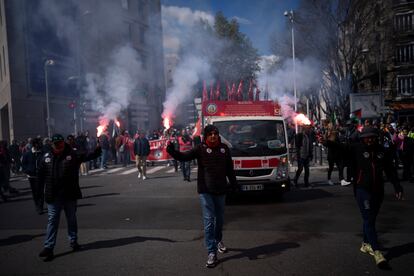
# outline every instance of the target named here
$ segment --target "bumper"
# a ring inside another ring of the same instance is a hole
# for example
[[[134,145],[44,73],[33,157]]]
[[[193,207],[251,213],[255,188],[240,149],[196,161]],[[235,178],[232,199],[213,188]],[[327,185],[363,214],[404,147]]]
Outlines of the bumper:
[[[251,193],[264,192],[262,193],[271,192],[276,192],[283,193],[289,191],[291,186],[290,183],[290,179],[288,178],[286,179],[274,181],[242,181],[238,180],[239,189],[238,193]]]

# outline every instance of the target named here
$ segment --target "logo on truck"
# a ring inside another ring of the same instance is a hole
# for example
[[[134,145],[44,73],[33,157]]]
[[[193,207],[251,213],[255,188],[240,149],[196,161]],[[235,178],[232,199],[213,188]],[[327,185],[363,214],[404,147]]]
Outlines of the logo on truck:
[[[212,115],[216,113],[217,111],[217,105],[213,103],[211,103],[207,105],[206,110],[208,114]]]

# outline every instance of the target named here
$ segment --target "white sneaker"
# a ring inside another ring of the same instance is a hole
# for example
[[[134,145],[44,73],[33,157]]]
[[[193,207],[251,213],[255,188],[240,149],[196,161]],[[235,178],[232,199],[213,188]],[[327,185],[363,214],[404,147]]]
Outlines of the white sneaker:
[[[144,180],[148,178],[145,176],[142,177],[143,181]]]
[[[341,182],[341,186],[347,186],[351,184],[351,182],[347,182],[346,180],[342,179]]]
[[[217,255],[213,253],[210,253],[208,256],[207,262],[206,263],[206,267],[211,268],[215,267],[217,264]]]
[[[138,173],[138,178],[141,178],[141,173]]]
[[[219,253],[226,253],[227,251],[227,249],[223,242],[222,241],[217,244],[217,248]]]
[[[332,186],[333,184],[334,186],[334,182],[330,180],[329,179],[327,183],[329,183],[327,184]]]

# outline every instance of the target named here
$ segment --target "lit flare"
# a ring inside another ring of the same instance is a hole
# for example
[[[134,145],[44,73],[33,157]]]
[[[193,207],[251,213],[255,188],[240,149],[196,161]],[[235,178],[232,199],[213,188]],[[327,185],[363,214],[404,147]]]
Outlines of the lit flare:
[[[300,113],[298,114],[294,117],[294,121],[298,124],[296,125],[311,125],[311,122],[304,114]]]
[[[97,127],[97,137],[100,137],[103,132],[105,131],[106,127],[107,126],[101,125]]]
[[[116,119],[114,120],[117,127],[120,128],[120,122]]]
[[[168,130],[171,126],[171,122],[170,118],[166,117],[165,117],[163,121],[164,128]]]

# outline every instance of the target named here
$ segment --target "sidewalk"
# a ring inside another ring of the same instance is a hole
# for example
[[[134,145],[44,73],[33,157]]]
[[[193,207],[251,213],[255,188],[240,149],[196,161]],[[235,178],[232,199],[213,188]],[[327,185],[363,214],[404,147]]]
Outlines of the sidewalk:
[[[311,172],[312,171],[327,171],[328,169],[328,165],[311,164],[309,168]],[[297,165],[291,165],[289,169],[289,173],[296,172],[297,169]],[[337,170],[336,166],[334,169],[335,170]]]

